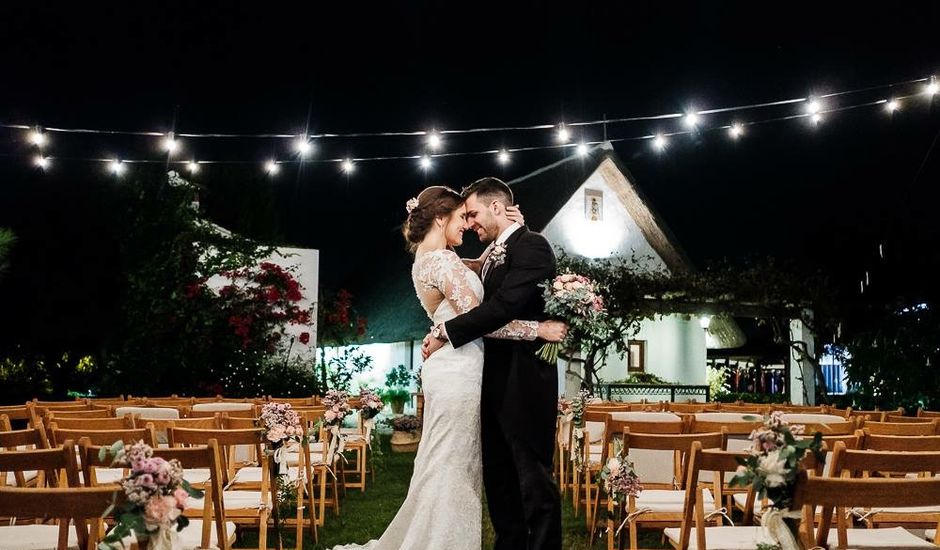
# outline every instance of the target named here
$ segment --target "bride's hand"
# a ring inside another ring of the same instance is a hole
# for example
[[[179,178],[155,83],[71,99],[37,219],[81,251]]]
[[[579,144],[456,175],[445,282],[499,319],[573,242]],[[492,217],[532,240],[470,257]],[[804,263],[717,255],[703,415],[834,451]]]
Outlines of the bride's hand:
[[[506,206],[505,209],[507,218],[511,221],[523,226],[525,225],[525,219],[520,209],[516,204],[511,206]]]
[[[539,338],[547,342],[560,342],[564,340],[567,334],[568,326],[565,322],[550,320],[539,322],[538,327],[537,334]]]

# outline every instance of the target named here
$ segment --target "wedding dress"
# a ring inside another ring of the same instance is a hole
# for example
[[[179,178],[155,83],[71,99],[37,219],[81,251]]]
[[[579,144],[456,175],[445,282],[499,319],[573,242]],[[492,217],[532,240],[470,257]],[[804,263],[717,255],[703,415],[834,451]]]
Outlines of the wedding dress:
[[[483,338],[455,350],[449,342],[425,361],[422,370],[422,384],[425,400],[422,436],[414,463],[414,470],[406,499],[381,538],[362,545],[340,545],[333,550],[480,550],[482,534],[482,471],[480,421],[480,400],[483,363]],[[411,272],[419,300],[436,326],[476,307],[483,298],[483,284],[475,273],[467,267],[452,250],[440,249],[417,255]],[[487,337],[520,340],[535,340],[539,323],[534,321],[513,321]]]

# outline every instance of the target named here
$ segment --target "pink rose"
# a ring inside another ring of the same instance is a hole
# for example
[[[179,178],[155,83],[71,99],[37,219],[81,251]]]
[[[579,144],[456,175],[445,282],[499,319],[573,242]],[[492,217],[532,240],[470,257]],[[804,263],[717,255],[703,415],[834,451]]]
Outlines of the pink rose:
[[[173,492],[173,497],[175,498],[177,507],[182,510],[184,509],[189,496],[187,492],[183,488],[179,487]]]
[[[327,422],[332,422],[336,419],[337,415],[333,410],[326,410],[324,414],[324,418],[325,418]]]

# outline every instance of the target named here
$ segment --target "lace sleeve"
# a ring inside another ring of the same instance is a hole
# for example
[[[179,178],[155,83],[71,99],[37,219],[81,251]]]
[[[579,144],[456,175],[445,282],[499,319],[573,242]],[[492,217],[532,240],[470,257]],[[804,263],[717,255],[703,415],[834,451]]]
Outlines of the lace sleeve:
[[[444,251],[433,258],[424,266],[420,277],[424,285],[436,288],[451,305],[457,314],[463,314],[468,312],[479,305],[479,298],[473,291],[469,278],[473,274],[456,254],[450,251]],[[513,320],[503,327],[487,335],[492,338],[514,340],[533,340],[537,339],[538,321]]]

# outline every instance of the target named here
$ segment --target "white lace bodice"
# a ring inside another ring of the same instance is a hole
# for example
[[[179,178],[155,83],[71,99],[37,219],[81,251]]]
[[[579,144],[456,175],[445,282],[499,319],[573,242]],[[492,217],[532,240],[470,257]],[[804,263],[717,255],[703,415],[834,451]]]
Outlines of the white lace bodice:
[[[417,254],[412,270],[415,288],[420,302],[435,325],[449,320],[474,308],[480,304],[484,293],[483,285],[479,278],[452,250],[440,249]],[[493,338],[517,340],[535,340],[537,336],[538,321],[515,320],[487,336]]]

